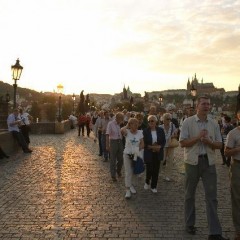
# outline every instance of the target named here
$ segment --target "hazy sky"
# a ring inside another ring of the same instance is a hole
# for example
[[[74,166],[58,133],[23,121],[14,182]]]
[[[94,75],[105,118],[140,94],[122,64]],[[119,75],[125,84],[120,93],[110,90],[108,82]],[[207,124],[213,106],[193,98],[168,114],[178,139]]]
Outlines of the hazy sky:
[[[0,0],[0,80],[12,84],[11,65],[15,64],[17,58],[21,59],[20,63],[24,68],[18,86],[30,88],[39,91],[54,91],[59,83],[63,85],[65,94],[79,94],[83,89],[85,93],[108,93],[113,94],[121,91],[124,85],[129,86],[133,92],[153,91],[171,89],[181,89],[186,88],[187,79],[193,77],[196,72],[197,77],[205,82],[213,82],[216,87],[224,87],[226,91],[237,90],[240,82],[240,0],[204,0],[200,1],[192,0]]]

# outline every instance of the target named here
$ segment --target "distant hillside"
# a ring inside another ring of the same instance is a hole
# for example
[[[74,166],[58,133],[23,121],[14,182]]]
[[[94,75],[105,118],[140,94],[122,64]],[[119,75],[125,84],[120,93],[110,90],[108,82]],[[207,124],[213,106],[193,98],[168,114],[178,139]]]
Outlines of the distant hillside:
[[[32,100],[36,100],[43,94],[38,92],[37,91],[25,88],[17,87],[17,95],[18,93],[20,97],[25,97],[25,98],[30,96],[31,95]],[[7,92],[10,94],[10,98],[13,99],[13,85],[6,83],[5,83],[2,81],[0,81],[0,96],[3,96],[3,99],[5,99],[5,96]]]

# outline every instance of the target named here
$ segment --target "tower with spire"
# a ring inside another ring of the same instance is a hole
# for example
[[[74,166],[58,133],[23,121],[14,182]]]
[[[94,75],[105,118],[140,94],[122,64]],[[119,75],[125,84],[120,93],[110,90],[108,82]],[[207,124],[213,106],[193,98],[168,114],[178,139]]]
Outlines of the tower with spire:
[[[124,83],[123,92],[123,97],[124,101],[126,99],[128,99],[127,89],[126,88]]]

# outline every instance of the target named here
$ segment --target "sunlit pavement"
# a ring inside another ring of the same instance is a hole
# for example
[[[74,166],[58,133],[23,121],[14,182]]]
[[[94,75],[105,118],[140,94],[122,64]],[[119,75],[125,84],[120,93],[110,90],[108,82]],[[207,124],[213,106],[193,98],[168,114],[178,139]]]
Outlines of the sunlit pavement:
[[[196,200],[197,218],[196,224],[198,231],[195,236],[188,235],[184,231],[183,204],[184,194],[183,183],[184,179],[183,158],[183,152],[181,148],[176,149],[175,167],[172,176],[175,180],[171,182],[164,182],[160,174],[157,195],[143,189],[144,181],[144,174],[137,178],[136,194],[129,200],[125,199],[124,177],[120,178],[116,183],[112,182],[109,173],[109,163],[103,161],[98,155],[98,148],[92,137],[78,137],[76,129],[63,135],[31,135],[33,154],[25,154],[20,152],[9,159],[0,159],[0,239],[89,239],[200,239],[207,239],[208,232],[205,208],[205,203],[202,185],[200,182],[197,192]],[[218,181],[219,216],[223,229],[223,235],[233,238],[234,232],[231,215],[230,195],[228,173],[227,167],[221,165],[221,158],[219,153],[219,159],[217,163]]]

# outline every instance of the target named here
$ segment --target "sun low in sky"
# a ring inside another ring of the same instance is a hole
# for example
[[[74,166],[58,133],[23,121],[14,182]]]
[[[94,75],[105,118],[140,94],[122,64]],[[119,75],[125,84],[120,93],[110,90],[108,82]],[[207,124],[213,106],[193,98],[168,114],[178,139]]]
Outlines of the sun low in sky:
[[[17,86],[29,88],[39,91],[56,91],[58,83],[63,85],[65,94],[79,93],[83,90],[87,93],[106,93],[113,94],[122,91],[123,86],[129,86],[131,91],[142,94],[146,91],[158,91],[170,89],[185,89],[188,78],[192,78],[196,72],[198,79],[203,78],[203,82],[212,82],[218,88],[224,88],[228,91],[237,90],[240,82],[240,0],[205,0],[201,1],[189,0],[50,0],[0,0],[0,27],[1,31],[0,58],[0,80],[12,84],[11,65],[15,64],[17,58],[21,59],[20,63],[24,68]]]

